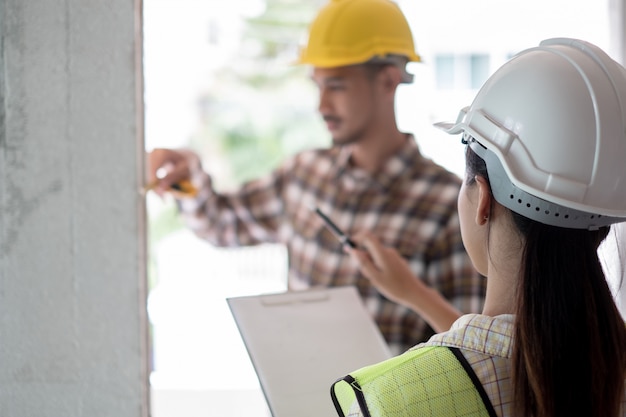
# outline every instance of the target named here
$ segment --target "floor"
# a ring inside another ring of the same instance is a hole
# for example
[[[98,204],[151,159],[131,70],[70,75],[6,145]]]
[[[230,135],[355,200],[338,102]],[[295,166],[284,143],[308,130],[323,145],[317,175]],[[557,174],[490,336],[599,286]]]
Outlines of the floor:
[[[197,390],[151,389],[151,417],[211,417],[215,416],[226,417],[272,417],[260,390]]]

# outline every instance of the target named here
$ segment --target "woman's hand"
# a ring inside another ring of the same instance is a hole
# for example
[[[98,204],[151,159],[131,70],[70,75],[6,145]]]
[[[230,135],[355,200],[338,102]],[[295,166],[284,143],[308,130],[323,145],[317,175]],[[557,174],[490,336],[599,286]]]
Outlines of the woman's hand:
[[[358,262],[360,270],[384,296],[397,303],[412,309],[423,317],[435,331],[440,332],[448,330],[452,323],[463,314],[454,307],[437,291],[427,285],[411,271],[409,263],[404,259],[396,249],[384,246],[379,239],[367,231],[362,231],[350,237],[357,243],[357,249],[351,248],[346,245],[345,250]]]
[[[357,259],[360,269],[364,276],[370,280],[384,296],[395,302],[406,305],[406,300],[412,292],[427,286],[416,277],[411,270],[408,263],[399,253],[396,249],[384,246],[375,236],[368,232],[361,232],[352,236],[359,249],[347,249],[352,256]]]

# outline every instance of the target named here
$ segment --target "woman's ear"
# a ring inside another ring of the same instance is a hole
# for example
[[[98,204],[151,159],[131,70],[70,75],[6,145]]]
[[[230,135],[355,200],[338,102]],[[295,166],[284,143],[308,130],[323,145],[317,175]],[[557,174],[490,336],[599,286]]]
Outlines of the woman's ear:
[[[487,223],[491,215],[492,201],[493,197],[488,183],[484,177],[480,176],[476,176],[475,178],[478,189],[478,199],[476,213],[476,218],[475,220],[478,225],[483,225]]]

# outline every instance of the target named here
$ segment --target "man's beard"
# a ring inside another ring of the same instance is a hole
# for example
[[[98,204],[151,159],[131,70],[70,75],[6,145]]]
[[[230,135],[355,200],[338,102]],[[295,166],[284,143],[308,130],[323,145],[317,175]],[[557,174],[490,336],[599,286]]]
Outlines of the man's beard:
[[[332,141],[334,145],[339,146],[345,146],[354,144],[359,142],[363,136],[364,135],[360,132],[356,133],[354,133],[348,136],[338,138],[334,136],[332,137]]]
[[[357,130],[359,131],[349,133],[346,135],[339,137],[332,135],[332,139],[333,145],[338,146],[345,146],[353,144],[359,142],[364,135],[363,129]],[[328,116],[323,118],[326,121],[336,121],[339,125],[340,119],[334,117]]]

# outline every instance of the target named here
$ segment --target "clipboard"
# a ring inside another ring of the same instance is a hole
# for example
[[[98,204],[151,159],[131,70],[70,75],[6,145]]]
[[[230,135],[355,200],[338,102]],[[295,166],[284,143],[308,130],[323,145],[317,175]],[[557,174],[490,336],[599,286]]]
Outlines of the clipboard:
[[[365,307],[355,287],[346,286],[271,294],[226,298],[257,375],[264,395],[273,417],[320,417],[337,415],[329,393],[333,382],[354,370],[390,358],[391,354],[387,345],[373,319]]]

